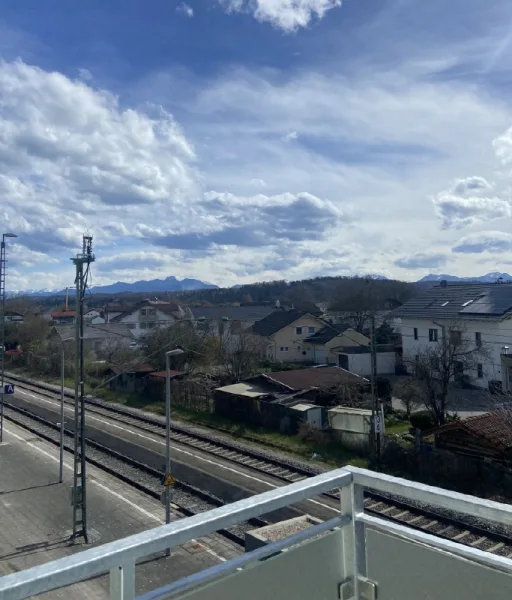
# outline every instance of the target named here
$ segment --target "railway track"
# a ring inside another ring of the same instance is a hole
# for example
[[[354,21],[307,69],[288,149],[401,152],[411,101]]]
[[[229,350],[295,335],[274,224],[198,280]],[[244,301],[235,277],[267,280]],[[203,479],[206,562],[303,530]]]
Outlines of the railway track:
[[[151,467],[119,453],[93,440],[86,440],[86,458],[89,463],[118,478],[155,499],[161,499],[163,473]],[[222,500],[205,491],[178,480],[173,489],[173,507],[184,516],[191,516],[226,504]],[[55,424],[22,408],[6,402],[4,415],[6,419],[57,446],[59,445],[59,427]],[[250,530],[268,525],[270,522],[257,518],[253,518],[232,528],[218,531],[220,535],[243,547],[245,543],[245,533]],[[71,430],[65,429],[65,439],[64,450],[72,454],[74,450],[73,440],[74,434]]]
[[[392,521],[476,548],[506,557],[512,557],[512,537],[471,523],[455,515],[447,515],[436,512],[435,508],[420,508],[398,499],[367,490],[365,494],[365,511],[379,517]],[[242,450],[236,445],[209,439],[206,435],[190,431],[178,425],[172,425],[173,441],[186,446],[192,447],[273,477],[287,483],[298,481],[317,474],[317,470],[285,463],[253,450]],[[127,407],[115,407],[98,399],[88,398],[88,410],[155,434],[164,436],[165,422],[157,417],[142,415]],[[22,388],[56,399],[58,393],[48,385],[37,386],[31,383],[26,383],[22,378],[10,377]],[[328,493],[321,496],[339,502],[339,495],[335,493]],[[73,396],[68,393],[68,398]]]

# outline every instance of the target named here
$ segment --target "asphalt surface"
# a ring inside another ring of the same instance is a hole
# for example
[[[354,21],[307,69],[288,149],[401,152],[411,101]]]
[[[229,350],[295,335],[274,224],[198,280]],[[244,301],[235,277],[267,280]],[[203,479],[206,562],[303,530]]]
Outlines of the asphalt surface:
[[[176,442],[172,442],[171,449],[174,475],[180,480],[212,493],[226,502],[231,502],[284,485],[281,480],[200,450],[182,446]],[[86,434],[88,438],[164,472],[165,440],[160,436],[137,428],[129,424],[90,412],[86,417]],[[54,423],[60,422],[60,404],[58,400],[39,395],[35,392],[17,388],[15,394],[6,400],[12,404],[26,409]],[[269,520],[276,521],[306,513],[324,520],[331,518],[340,512],[335,502],[324,498],[305,500],[297,505],[266,516]],[[73,406],[65,404],[65,421],[67,429],[73,430]]]

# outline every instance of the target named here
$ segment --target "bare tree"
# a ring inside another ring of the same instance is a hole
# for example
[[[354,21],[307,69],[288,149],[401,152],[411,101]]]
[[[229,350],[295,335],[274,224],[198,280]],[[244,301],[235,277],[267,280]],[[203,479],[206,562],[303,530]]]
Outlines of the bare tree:
[[[414,355],[406,357],[404,362],[413,374],[413,382],[417,388],[418,401],[424,404],[433,414],[438,425],[444,424],[449,402],[449,392],[456,383],[469,382],[469,372],[476,371],[479,364],[483,364],[490,355],[489,349],[484,345],[476,345],[468,336],[464,325],[459,323],[442,326],[441,339],[436,343],[431,342],[427,345],[416,350]]]
[[[236,333],[229,331],[219,338],[213,341],[212,350],[212,362],[216,363],[225,377],[233,381],[239,381],[244,378],[254,374],[264,355],[265,343],[260,336],[256,336],[246,330],[242,330]]]
[[[124,369],[130,366],[141,362],[141,353],[134,349],[129,347],[129,341],[125,338],[120,336],[110,335],[101,345],[101,347],[96,354],[99,360],[105,360],[108,367],[116,367]]]

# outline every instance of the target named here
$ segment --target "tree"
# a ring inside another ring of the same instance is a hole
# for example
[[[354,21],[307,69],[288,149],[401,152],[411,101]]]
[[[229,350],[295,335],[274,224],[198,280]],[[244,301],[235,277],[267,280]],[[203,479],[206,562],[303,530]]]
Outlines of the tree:
[[[478,364],[483,364],[490,355],[489,349],[484,345],[476,345],[467,335],[463,324],[456,323],[443,326],[441,338],[437,343],[430,342],[426,345],[414,351],[414,355],[406,357],[405,362],[413,374],[413,380],[417,387],[418,399],[432,412],[438,426],[444,424],[449,406],[449,393],[454,384],[469,382],[469,371],[476,371]]]
[[[108,367],[116,367],[124,369],[141,362],[141,353],[138,351],[128,346],[127,339],[121,336],[110,335],[101,345],[101,349],[97,353],[97,359],[106,361]]]
[[[224,335],[214,340],[211,348],[212,354],[212,362],[219,367],[222,374],[228,379],[234,382],[239,381],[254,374],[262,359],[264,354],[265,342],[260,336],[256,336],[245,330],[236,333],[229,331]]]

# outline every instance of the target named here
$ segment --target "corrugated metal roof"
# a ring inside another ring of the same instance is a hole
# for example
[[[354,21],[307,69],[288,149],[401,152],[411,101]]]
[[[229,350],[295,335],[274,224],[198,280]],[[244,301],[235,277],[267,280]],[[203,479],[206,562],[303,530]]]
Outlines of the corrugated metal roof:
[[[257,398],[263,396],[269,395],[269,391],[258,387],[256,384],[240,382],[235,384],[230,385],[218,388],[215,390],[239,396],[245,396],[251,398]]]

